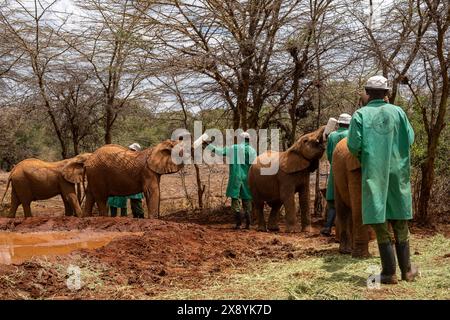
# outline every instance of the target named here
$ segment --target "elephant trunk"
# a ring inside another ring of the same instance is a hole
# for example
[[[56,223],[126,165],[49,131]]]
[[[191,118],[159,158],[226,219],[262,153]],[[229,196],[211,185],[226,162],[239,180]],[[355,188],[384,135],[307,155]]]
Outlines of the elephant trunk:
[[[324,143],[325,141],[323,134],[325,129],[325,126],[320,127],[317,131],[316,135],[316,139],[317,139],[319,143]]]

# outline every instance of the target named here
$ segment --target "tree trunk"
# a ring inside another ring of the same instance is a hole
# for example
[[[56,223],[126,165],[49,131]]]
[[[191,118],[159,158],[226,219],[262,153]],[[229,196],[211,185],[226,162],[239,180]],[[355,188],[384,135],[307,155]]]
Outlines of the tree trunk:
[[[295,115],[295,109],[293,115],[291,115],[291,130],[289,136],[289,145],[293,145],[295,143],[296,139],[296,129],[298,120],[297,119]]]
[[[394,104],[395,104],[395,100],[397,95],[398,90],[398,86],[399,84],[397,80],[398,79],[394,79],[393,84],[392,82],[392,86],[391,93],[389,99],[389,103]]]
[[[315,210],[314,211],[314,215],[318,215],[321,216],[323,209],[322,195],[320,191],[320,162],[319,165],[316,171],[315,178],[315,195],[314,206]]]
[[[315,214],[322,214],[323,208],[322,195],[320,191],[320,159],[319,164],[316,171],[315,186],[315,200],[314,202]],[[316,123],[317,129],[320,125],[320,122],[322,102],[321,77],[321,71],[320,58],[317,54],[317,68],[318,72],[317,77],[317,112],[318,110],[317,116]]]
[[[240,114],[238,109],[233,109],[233,129],[236,130],[240,127]]]
[[[63,159],[67,159],[68,157],[67,151],[67,147],[64,140],[63,135],[61,131],[55,116],[52,110],[50,102],[45,89],[44,82],[42,76],[38,76],[38,83],[40,91],[41,97],[43,98],[47,112],[50,118],[52,123],[59,142],[61,147],[61,155]]]
[[[422,177],[419,201],[419,210],[417,219],[420,224],[430,224],[432,219],[430,218],[428,208],[434,181],[435,169],[434,165],[436,157],[439,139],[446,122],[446,115],[448,108],[448,100],[450,93],[450,88],[448,66],[448,60],[445,56],[444,43],[445,35],[449,26],[448,19],[447,22],[443,27],[438,29],[437,40],[437,56],[439,61],[442,86],[440,92],[440,99],[438,107],[438,112],[434,126],[432,116],[427,133],[427,157],[426,162],[421,166]],[[427,112],[425,108],[422,108],[422,113],[425,121]]]
[[[427,155],[426,161],[422,164],[421,169],[422,178],[420,188],[420,192],[418,209],[417,218],[418,223],[422,225],[427,225],[432,222],[429,213],[428,209],[429,203],[431,197],[431,193],[434,181],[434,173],[435,167],[434,167],[436,155],[438,144],[438,139],[439,135],[436,135],[436,132],[432,132],[428,142]]]
[[[293,97],[290,108],[289,112],[291,123],[291,133],[289,139],[290,145],[295,144],[297,122],[296,111],[300,99],[299,92],[299,83],[301,75],[302,69],[302,65],[299,60],[298,55],[298,51],[296,48],[289,51],[293,59],[294,64],[293,81],[292,87]]]
[[[243,57],[242,66],[241,70],[240,75],[237,98],[237,108],[240,115],[240,123],[241,127],[245,132],[248,128],[247,120],[248,104],[248,95],[250,87],[250,72],[252,65],[252,56],[254,53],[254,47],[249,43],[242,43],[240,50]]]
[[[77,132],[73,131],[72,134],[72,140],[74,155],[75,156],[79,154],[79,138]]]
[[[67,151],[67,147],[63,138],[62,133],[58,126],[56,119],[53,113],[48,108],[48,113],[50,117],[54,128],[59,142],[60,142],[61,151],[61,155],[63,159],[67,159],[68,157]]]
[[[104,135],[105,144],[111,144],[112,142],[112,127],[114,120],[114,116],[111,103],[109,100],[106,106],[105,131],[105,137]]]
[[[203,195],[205,190],[205,186],[201,183],[199,166],[196,164],[194,164],[194,166],[196,174],[197,189],[198,199],[198,205],[200,210],[204,209],[203,208]]]
[[[240,108],[239,108],[241,113],[240,120],[240,126],[245,132],[248,128],[247,119],[247,101],[242,101]]]

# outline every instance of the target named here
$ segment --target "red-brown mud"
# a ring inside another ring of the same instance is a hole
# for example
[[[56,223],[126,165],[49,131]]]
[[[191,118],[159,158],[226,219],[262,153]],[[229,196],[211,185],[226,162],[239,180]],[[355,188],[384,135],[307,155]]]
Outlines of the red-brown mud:
[[[296,258],[307,255],[321,255],[320,244],[327,244],[330,239],[315,237],[299,234],[294,235],[261,233],[254,230],[232,230],[231,225],[209,226],[152,219],[139,220],[128,218],[75,218],[59,217],[53,218],[35,217],[27,219],[0,219],[0,230],[4,231],[25,232],[79,230],[83,232],[143,232],[143,235],[127,236],[112,241],[104,247],[92,250],[79,250],[67,255],[42,257],[11,265],[0,265],[0,298],[122,298],[116,287],[132,286],[140,296],[149,297],[175,286],[194,288],[203,280],[211,275],[224,274],[231,268],[243,267],[257,261],[277,261]],[[67,273],[65,269],[69,265],[75,265],[95,276],[87,282],[102,282],[102,288],[91,290],[88,284],[78,291],[70,291],[66,285]]]
[[[199,289],[209,279],[226,279],[230,273],[251,268],[259,262],[282,261],[310,256],[319,256],[337,253],[338,247],[333,238],[320,237],[319,232],[322,222],[320,218],[315,218],[314,231],[310,234],[262,233],[255,230],[232,230],[233,219],[228,209],[224,208],[224,198],[219,197],[224,191],[223,174],[221,170],[212,180],[218,183],[210,188],[216,200],[215,208],[193,212],[186,209],[186,203],[176,199],[183,199],[183,189],[176,175],[169,175],[162,180],[162,203],[164,208],[162,219],[144,219],[97,217],[80,218],[63,216],[63,207],[60,199],[56,198],[38,202],[34,205],[34,217],[25,219],[20,216],[14,219],[0,218],[0,232],[29,233],[41,232],[116,233],[140,232],[140,235],[127,235],[113,240],[104,246],[93,250],[78,250],[62,255],[39,256],[8,265],[0,263],[0,299],[122,299],[151,298],[179,288]],[[82,284],[81,290],[70,290],[67,285],[70,276],[67,269],[71,266],[80,267]],[[7,175],[0,173],[0,196],[5,188]],[[194,183],[186,181],[191,193],[195,193]],[[441,233],[448,235],[448,227]],[[186,180],[195,178],[191,173]]]

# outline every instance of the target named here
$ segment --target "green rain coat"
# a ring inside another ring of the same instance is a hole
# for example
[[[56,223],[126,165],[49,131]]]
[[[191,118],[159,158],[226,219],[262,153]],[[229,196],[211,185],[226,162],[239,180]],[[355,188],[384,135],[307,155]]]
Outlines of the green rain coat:
[[[128,198],[127,196],[111,196],[110,198],[109,196],[107,203],[109,207],[124,208],[128,207],[127,206],[127,202]]]
[[[332,132],[328,137],[327,147],[326,151],[328,160],[330,164],[330,173],[328,178],[326,196],[326,201],[330,201],[334,200],[334,182],[332,170],[332,155],[336,146],[340,140],[348,136],[348,128],[340,127],[336,131]]]
[[[108,198],[108,202],[107,203],[109,207],[124,208],[128,207],[127,206],[127,200],[130,199],[136,199],[140,200],[143,199],[143,193],[138,193],[133,195],[127,196],[112,196]]]
[[[247,179],[248,175],[248,171],[256,156],[256,152],[247,141],[240,144],[236,144],[230,147],[222,148],[210,145],[207,148],[214,152],[215,154],[229,157],[229,178],[226,192],[226,196],[235,199],[252,200],[252,198]]]
[[[126,197],[130,198],[128,199],[133,199],[142,200],[143,198],[143,193],[136,193],[138,194],[134,194]]]
[[[410,147],[414,140],[414,133],[405,113],[400,107],[387,103],[380,99],[370,101],[365,107],[356,111],[353,116],[350,125],[347,144],[350,152],[360,159],[362,174],[362,211],[364,224],[374,224],[383,223],[387,220],[407,220],[412,219],[412,201],[410,179]]]

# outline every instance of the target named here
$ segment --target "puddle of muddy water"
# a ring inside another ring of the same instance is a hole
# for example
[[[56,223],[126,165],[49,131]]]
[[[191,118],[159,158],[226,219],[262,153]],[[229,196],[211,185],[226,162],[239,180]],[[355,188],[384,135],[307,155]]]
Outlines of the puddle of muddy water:
[[[39,232],[27,233],[5,232],[0,232],[0,264],[8,264],[19,263],[36,256],[61,255],[67,254],[75,250],[84,249],[95,249],[106,245],[114,239],[125,236],[141,236],[143,232],[93,232],[70,231],[66,232]]]

